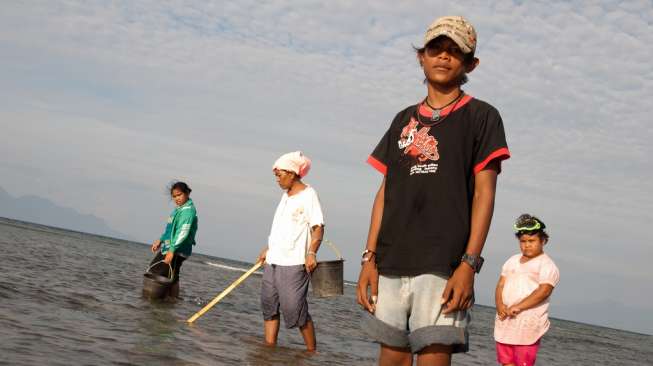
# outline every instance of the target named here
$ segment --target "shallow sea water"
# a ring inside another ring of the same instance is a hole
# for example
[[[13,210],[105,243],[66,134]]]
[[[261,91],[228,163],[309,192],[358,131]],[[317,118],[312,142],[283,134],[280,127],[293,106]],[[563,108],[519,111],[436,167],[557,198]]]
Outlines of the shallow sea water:
[[[361,311],[355,300],[353,286],[346,286],[344,296],[324,299],[309,297],[309,306],[317,329],[318,354],[308,355],[303,350],[303,341],[297,330],[281,329],[278,348],[262,346],[262,319],[259,306],[260,274],[253,275],[191,326],[184,322],[242,274],[251,264],[195,254],[182,267],[182,299],[174,303],[152,303],[141,298],[142,274],[152,256],[148,247],[134,243],[0,218],[0,247],[3,257],[0,276],[0,364],[19,365],[375,365],[378,347],[363,334],[359,325]],[[543,338],[537,365],[653,365],[653,345],[651,336],[554,319],[549,333]],[[471,348],[468,354],[454,356],[453,365],[496,365],[492,336],[494,308],[475,306],[470,334]]]

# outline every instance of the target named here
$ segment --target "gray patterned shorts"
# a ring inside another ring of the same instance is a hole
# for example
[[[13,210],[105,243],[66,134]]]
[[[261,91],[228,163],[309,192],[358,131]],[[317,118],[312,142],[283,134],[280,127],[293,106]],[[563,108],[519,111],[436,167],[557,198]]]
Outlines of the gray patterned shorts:
[[[261,302],[262,312],[265,320],[271,320],[279,315],[282,312],[286,328],[303,327],[311,318],[308,312],[308,308],[307,297],[310,277],[306,271],[304,265],[284,266],[269,264],[265,264],[261,292]]]

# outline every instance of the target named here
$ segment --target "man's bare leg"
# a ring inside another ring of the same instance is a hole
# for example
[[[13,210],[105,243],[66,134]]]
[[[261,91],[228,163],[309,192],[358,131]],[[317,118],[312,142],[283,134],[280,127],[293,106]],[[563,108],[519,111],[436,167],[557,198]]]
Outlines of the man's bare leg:
[[[393,347],[385,345],[381,345],[379,359],[379,366],[411,366],[412,364],[413,356],[409,348],[397,347]]]
[[[314,325],[312,320],[308,320],[304,325],[305,326],[300,327],[300,332],[303,338],[307,348],[307,351],[312,352],[316,351],[316,339]]]
[[[452,347],[447,345],[438,345],[436,344],[428,346],[418,353],[417,360],[417,366],[450,366],[451,362]]]
[[[280,323],[279,316],[277,316],[270,320],[264,320],[264,330],[265,344],[269,346],[275,346],[277,342],[278,335]]]

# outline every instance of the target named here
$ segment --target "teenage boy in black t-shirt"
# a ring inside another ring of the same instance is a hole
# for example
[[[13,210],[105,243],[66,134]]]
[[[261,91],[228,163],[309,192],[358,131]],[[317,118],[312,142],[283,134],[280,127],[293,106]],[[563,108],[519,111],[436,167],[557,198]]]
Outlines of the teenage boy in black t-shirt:
[[[358,301],[371,315],[364,316],[363,327],[381,346],[379,364],[384,365],[411,365],[415,352],[418,365],[450,365],[451,353],[468,351],[468,310],[473,304],[474,275],[479,271],[483,260],[480,255],[489,229],[494,205],[496,181],[501,161],[510,157],[499,112],[488,104],[465,94],[461,86],[480,61],[475,57],[476,33],[472,25],[461,17],[444,17],[436,20],[427,30],[423,48],[417,49],[417,58],[424,72],[428,95],[424,100],[399,112],[367,161],[385,176],[374,200],[371,222],[358,283]]]

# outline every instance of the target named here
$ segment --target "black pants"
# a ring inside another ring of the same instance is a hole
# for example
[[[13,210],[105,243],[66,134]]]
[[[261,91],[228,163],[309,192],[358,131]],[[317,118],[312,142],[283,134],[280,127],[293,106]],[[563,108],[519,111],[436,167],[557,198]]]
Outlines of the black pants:
[[[152,273],[167,277],[170,277],[170,266],[174,272],[173,283],[179,282],[180,269],[183,262],[186,258],[179,255],[175,253],[169,267],[166,263],[160,261],[164,260],[165,256],[159,251],[153,259],[150,264],[151,267],[149,271]],[[157,264],[155,264],[156,262],[162,262]]]

